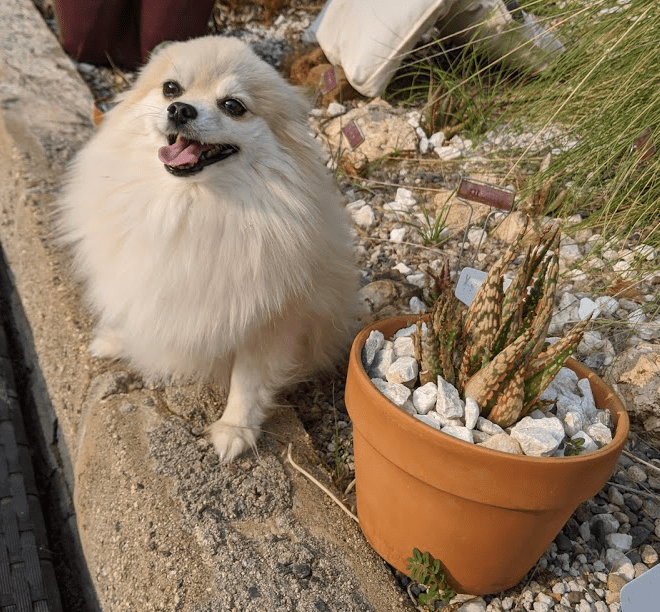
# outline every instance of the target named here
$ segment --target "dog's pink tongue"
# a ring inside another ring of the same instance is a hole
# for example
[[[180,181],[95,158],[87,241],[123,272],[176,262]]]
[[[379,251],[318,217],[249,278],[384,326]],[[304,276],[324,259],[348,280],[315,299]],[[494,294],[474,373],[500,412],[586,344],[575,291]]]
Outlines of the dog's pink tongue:
[[[204,148],[201,143],[188,141],[187,139],[180,137],[174,144],[161,147],[158,151],[158,158],[165,164],[176,167],[188,164],[196,164]]]

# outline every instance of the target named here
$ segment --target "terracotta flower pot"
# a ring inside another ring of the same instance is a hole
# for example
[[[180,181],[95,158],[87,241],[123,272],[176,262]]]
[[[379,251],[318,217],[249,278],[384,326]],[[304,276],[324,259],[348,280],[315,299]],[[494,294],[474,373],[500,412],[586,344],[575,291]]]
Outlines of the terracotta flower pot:
[[[613,441],[601,449],[588,455],[562,458],[543,458],[507,454],[472,445],[440,432],[418,421],[387,400],[370,381],[361,363],[362,349],[371,330],[378,329],[387,337],[414,321],[415,317],[396,317],[371,325],[358,334],[352,346],[344,400],[353,423],[358,515],[363,532],[374,549],[389,563],[404,573],[414,547],[427,552],[443,564],[449,584],[459,592],[478,594],[496,593],[517,584],[537,561],[580,503],[598,493],[610,476],[628,435],[629,419],[622,404],[608,386],[588,368],[571,359],[566,364],[582,378],[589,377],[597,406],[611,411],[616,428]]]

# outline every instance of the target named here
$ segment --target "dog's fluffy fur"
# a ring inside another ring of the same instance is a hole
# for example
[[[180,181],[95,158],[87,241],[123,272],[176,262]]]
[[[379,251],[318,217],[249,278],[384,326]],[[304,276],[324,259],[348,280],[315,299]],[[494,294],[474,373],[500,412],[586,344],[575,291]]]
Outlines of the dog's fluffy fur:
[[[208,431],[220,458],[230,460],[254,444],[277,391],[330,364],[348,338],[354,308],[355,280],[348,224],[334,181],[322,164],[307,122],[307,106],[303,97],[245,45],[236,39],[211,36],[159,48],[139,75],[135,85],[108,114],[96,134],[76,158],[58,210],[62,240],[72,247],[76,272],[84,284],[86,297],[99,322],[89,351],[98,356],[125,359],[151,378],[198,377],[230,384],[225,414]],[[179,158],[168,170],[165,164],[191,143],[231,145],[220,149],[224,158],[191,174]]]

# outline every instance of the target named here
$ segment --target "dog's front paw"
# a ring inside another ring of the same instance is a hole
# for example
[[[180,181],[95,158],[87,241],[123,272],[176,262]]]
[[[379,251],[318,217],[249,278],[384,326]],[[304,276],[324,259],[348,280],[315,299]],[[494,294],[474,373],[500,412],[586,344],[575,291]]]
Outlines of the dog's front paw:
[[[118,334],[107,329],[101,329],[96,331],[94,338],[90,344],[88,349],[90,353],[96,357],[112,359],[117,359],[121,357],[122,351],[122,344]]]
[[[226,423],[220,419],[212,424],[208,431],[208,435],[221,461],[228,462],[236,458],[249,448],[256,446],[257,434],[251,429]]]

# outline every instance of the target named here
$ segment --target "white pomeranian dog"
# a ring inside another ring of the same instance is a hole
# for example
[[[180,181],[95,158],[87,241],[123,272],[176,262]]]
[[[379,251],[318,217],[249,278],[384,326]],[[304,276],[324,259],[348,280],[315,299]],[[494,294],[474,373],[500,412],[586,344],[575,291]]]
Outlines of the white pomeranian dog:
[[[222,417],[211,426],[208,434],[221,459],[229,461],[254,444],[278,391],[331,364],[348,342],[354,314],[356,279],[348,220],[335,184],[322,162],[307,122],[307,106],[304,97],[238,39],[210,36],[160,47],[140,73],[135,84],[105,118],[96,134],[77,156],[59,203],[59,228],[62,239],[72,248],[76,274],[83,281],[87,300],[98,321],[90,351],[97,356],[125,360],[152,379],[199,378],[229,385],[227,405]]]

